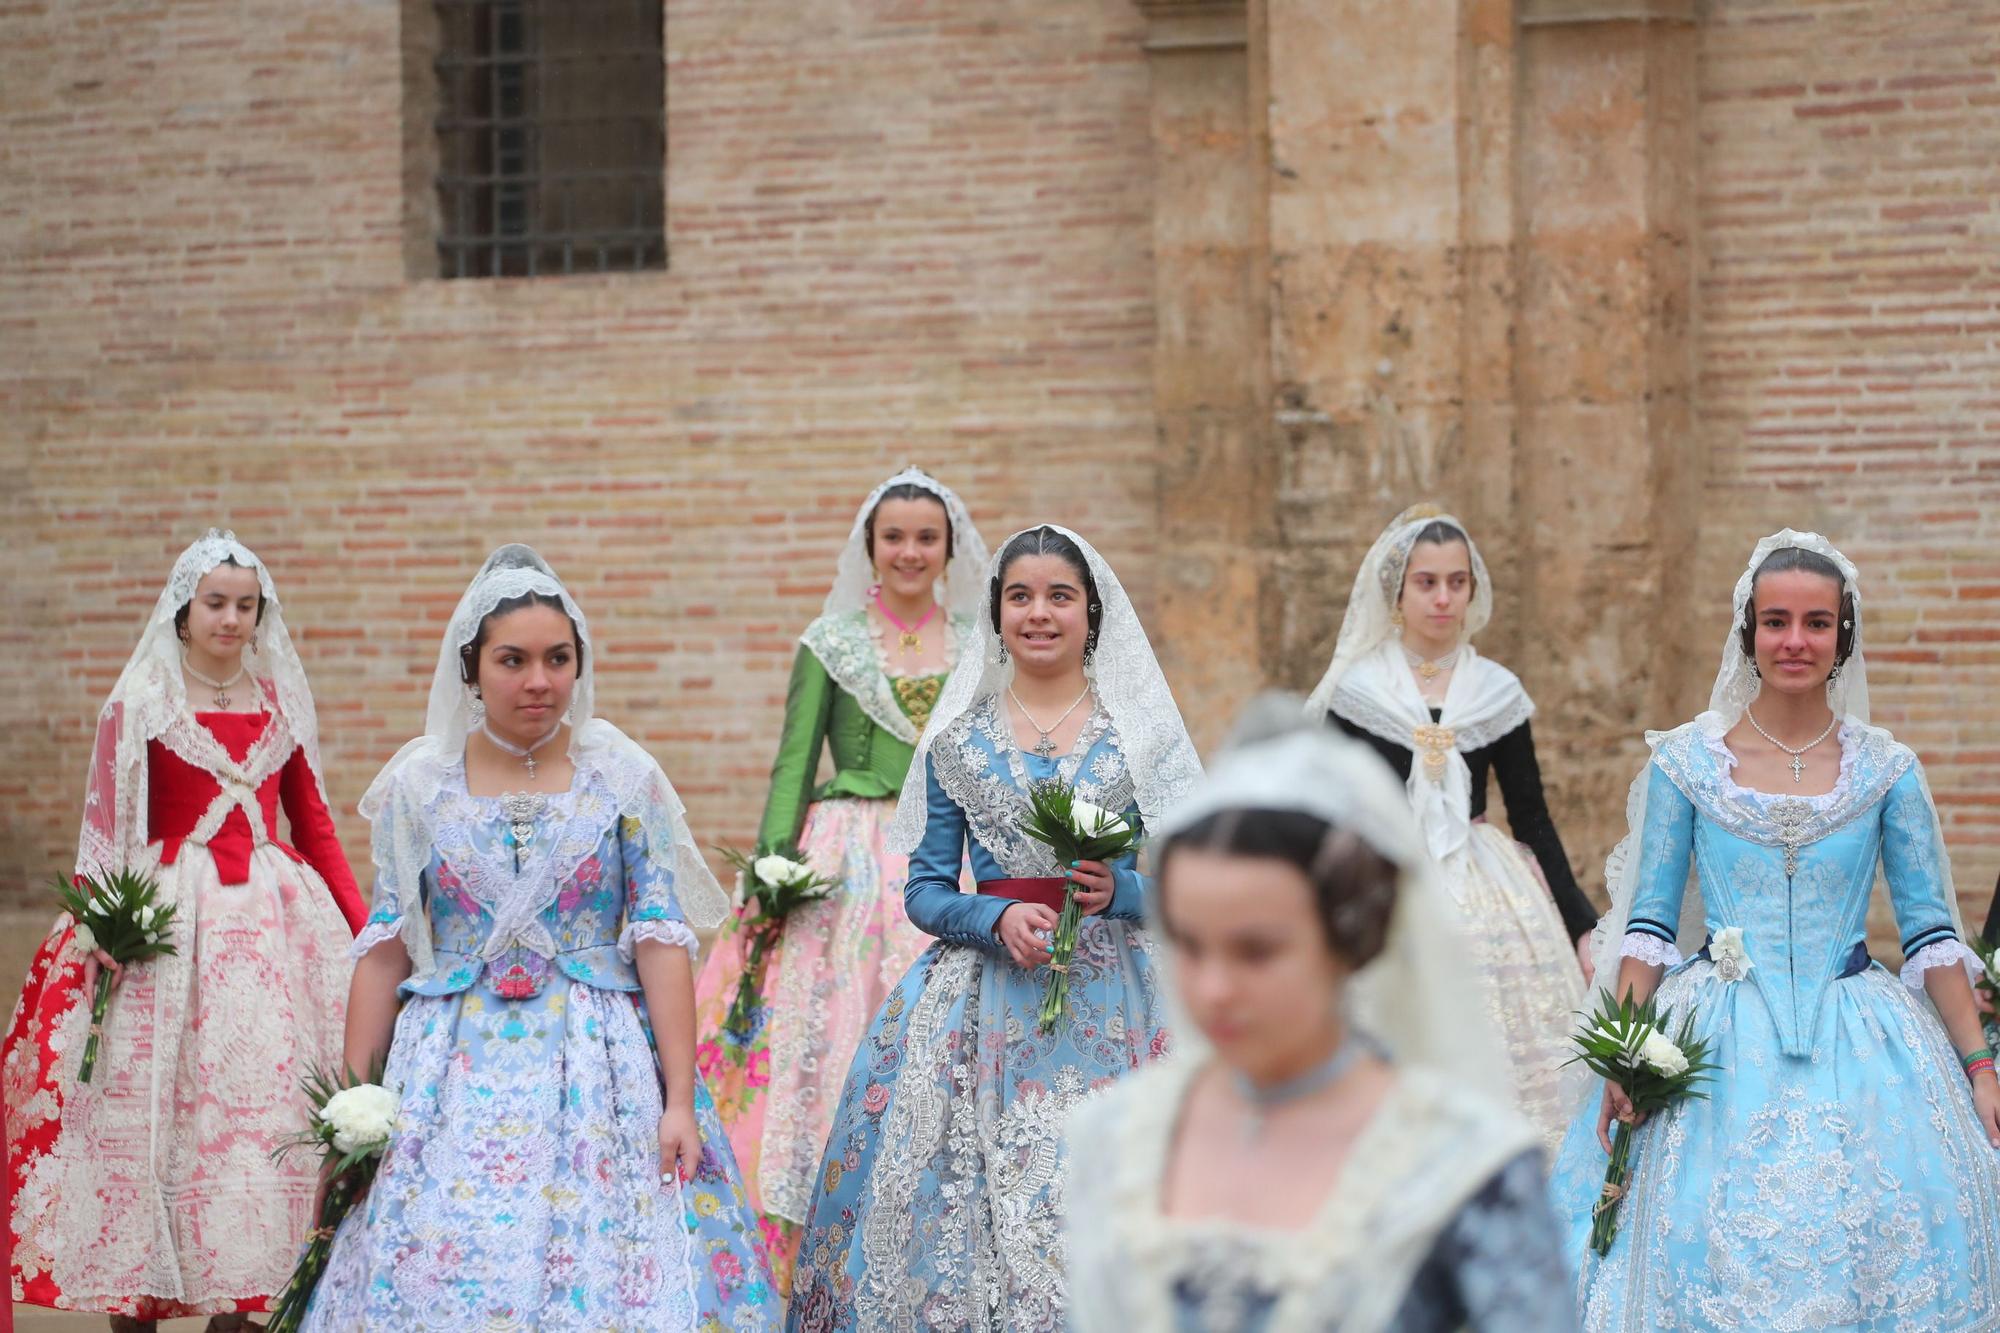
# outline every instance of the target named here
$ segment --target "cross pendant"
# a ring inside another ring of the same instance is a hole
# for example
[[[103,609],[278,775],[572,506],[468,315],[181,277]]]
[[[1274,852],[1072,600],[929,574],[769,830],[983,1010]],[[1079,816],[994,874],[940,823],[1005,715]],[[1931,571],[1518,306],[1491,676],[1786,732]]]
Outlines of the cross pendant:
[[[527,772],[531,781],[535,779],[537,768],[536,761],[533,754],[524,756]]]
[[[1804,769],[1804,763],[1802,755],[1793,755],[1791,762],[1791,767],[1795,784],[1801,783]]]
[[[1042,733],[1039,740],[1032,748],[1032,752],[1040,757],[1047,758],[1052,756],[1056,752],[1056,747],[1050,735],[1046,733]]]

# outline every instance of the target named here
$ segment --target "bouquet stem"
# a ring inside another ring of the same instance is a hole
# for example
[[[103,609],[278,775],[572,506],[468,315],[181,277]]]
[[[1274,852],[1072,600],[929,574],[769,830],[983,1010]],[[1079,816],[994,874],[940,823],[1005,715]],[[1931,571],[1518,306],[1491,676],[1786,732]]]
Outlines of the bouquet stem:
[[[751,1015],[761,988],[761,971],[772,931],[759,927],[752,927],[750,942],[734,999],[724,1024],[725,1030],[739,1040],[747,1040],[751,1027]]]
[[[109,968],[99,971],[95,986],[91,1008],[91,1020],[78,1077],[79,1084],[91,1082],[99,1050],[103,1026],[107,1011],[114,974]]]
[[[1081,913],[1076,901],[1076,883],[1072,880],[1065,885],[1064,903],[1051,944],[1050,978],[1046,986],[1038,1017],[1039,1030],[1045,1034],[1051,1032],[1068,1010],[1069,970],[1074,954],[1080,926]]]
[[[271,1315],[265,1327],[266,1333],[293,1333],[302,1326],[312,1297],[330,1259],[331,1247],[339,1222],[353,1206],[363,1185],[372,1179],[373,1171],[355,1167],[335,1177],[328,1185],[317,1213],[315,1228],[309,1235],[305,1252],[287,1284],[273,1303]]]
[[[1618,1233],[1618,1214],[1629,1178],[1633,1125],[1621,1120],[1617,1124],[1613,1140],[1613,1148],[1604,1179],[1604,1188],[1592,1211],[1593,1222],[1590,1243],[1592,1251],[1600,1257],[1607,1255]]]

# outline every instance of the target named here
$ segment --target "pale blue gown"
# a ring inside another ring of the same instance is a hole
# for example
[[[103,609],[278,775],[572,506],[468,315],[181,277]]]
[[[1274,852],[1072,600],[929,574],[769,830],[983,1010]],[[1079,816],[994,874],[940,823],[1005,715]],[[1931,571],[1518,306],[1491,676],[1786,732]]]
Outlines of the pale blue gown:
[[[2000,1157],[1982,1132],[1957,1054],[1919,985],[1924,965],[1958,966],[1963,953],[1941,888],[1947,882],[1937,818],[1913,753],[1877,728],[1844,727],[1840,782],[1828,796],[1797,798],[1747,791],[1729,778],[1735,762],[1721,741],[1690,724],[1659,739],[1650,771],[1627,953],[1663,952],[1673,941],[1690,868],[1699,881],[1708,935],[1737,926],[1751,965],[1746,977],[1729,982],[1703,952],[1670,968],[1657,995],[1678,1016],[1690,1005],[1720,1067],[1702,1100],[1687,1100],[1639,1127],[1618,1237],[1602,1261],[1586,1245],[1607,1159],[1596,1137],[1599,1084],[1577,1111],[1551,1182],[1579,1276],[1578,1303],[1588,1330],[1839,1329],[1948,1333],[2000,1329]],[[1902,980],[1868,958],[1864,939],[1878,864],[1885,875],[1909,968]]]

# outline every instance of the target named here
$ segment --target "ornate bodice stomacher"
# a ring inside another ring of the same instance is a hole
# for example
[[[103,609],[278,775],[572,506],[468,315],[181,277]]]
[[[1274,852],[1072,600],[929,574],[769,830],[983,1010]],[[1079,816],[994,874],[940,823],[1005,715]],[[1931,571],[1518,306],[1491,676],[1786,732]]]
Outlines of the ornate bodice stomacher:
[[[996,696],[989,696],[971,709],[935,742],[930,756],[939,786],[964,811],[969,832],[1013,878],[1061,877],[1064,873],[1049,847],[1021,834],[1019,824],[1028,812],[1027,793],[1031,782],[1008,720]],[[1120,741],[1104,709],[1095,707],[1067,756],[1058,762],[1057,778],[1073,785],[1081,798],[1106,810],[1123,811],[1134,805],[1134,788]]]
[[[881,728],[904,743],[914,745],[941,691],[945,674],[893,677],[885,672],[880,649],[864,610],[820,616],[809,625],[799,640],[820,662],[831,679]],[[964,616],[952,616],[949,621],[954,644],[966,642],[971,635],[971,622]]]
[[[187,836],[186,841],[199,844],[212,840],[232,811],[241,808],[249,824],[254,843],[261,846],[270,840],[258,794],[261,788],[284,767],[296,744],[282,714],[273,711],[262,732],[241,763],[234,760],[220,740],[190,713],[185,727],[175,726],[156,738],[182,759],[207,771],[221,788],[211,805]]]
[[[1745,978],[1762,992],[1786,1055],[1806,1056],[1819,1005],[1833,981],[1869,965],[1863,946],[1878,866],[1887,866],[1905,933],[1906,955],[1930,945],[1955,954],[1963,949],[1941,904],[1913,912],[1903,904],[1935,896],[1944,873],[1935,822],[1912,752],[1879,728],[1851,725],[1841,730],[1842,768],[1835,790],[1822,796],[1796,797],[1752,791],[1736,784],[1729,774],[1730,756],[1720,739],[1691,724],[1652,738],[1657,773],[1685,802],[1677,816],[1671,796],[1651,797],[1642,849],[1642,883],[1666,884],[1677,858],[1690,853],[1709,933],[1737,927],[1751,963]],[[1626,929],[1666,940],[1676,933],[1657,897],[1641,899]],[[1671,963],[1672,954],[1660,957],[1631,948],[1633,955]],[[1924,964],[1904,978],[1914,986]]]

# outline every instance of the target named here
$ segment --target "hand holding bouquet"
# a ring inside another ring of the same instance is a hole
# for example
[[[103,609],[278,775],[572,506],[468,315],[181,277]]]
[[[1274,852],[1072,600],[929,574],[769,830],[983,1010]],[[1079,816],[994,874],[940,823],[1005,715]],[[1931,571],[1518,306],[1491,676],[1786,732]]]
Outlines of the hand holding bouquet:
[[[757,997],[762,963],[769,947],[776,939],[786,917],[800,905],[827,898],[834,884],[794,857],[776,854],[751,857],[727,848],[719,848],[726,861],[738,870],[743,893],[738,915],[750,941],[736,995],[723,1028],[741,1040],[748,1037]]]
[[[110,876],[80,877],[77,883],[58,881],[55,886],[63,908],[74,919],[74,941],[88,958],[101,951],[120,967],[178,952],[169,939],[177,908],[159,903],[157,885],[147,876],[128,870]],[[97,972],[91,1007],[91,1020],[78,1077],[81,1084],[92,1080],[115,971],[108,969]]]
[[[365,1083],[348,1074],[338,1078],[316,1070],[303,1081],[310,1104],[309,1126],[280,1148],[276,1156],[301,1147],[320,1151],[325,1183],[315,1225],[298,1266],[273,1305],[266,1333],[292,1333],[303,1325],[314,1291],[329,1262],[334,1235],[342,1221],[371,1184],[396,1122],[399,1102],[395,1093],[379,1084],[382,1073],[379,1060]]]
[[[1688,1098],[1706,1098],[1694,1085],[1719,1066],[1707,1060],[1710,1042],[1693,1040],[1694,1011],[1690,1006],[1674,1036],[1666,1034],[1672,1013],[1659,1013],[1655,998],[1638,1004],[1629,996],[1616,1000],[1606,991],[1598,1012],[1573,1039],[1578,1050],[1568,1063],[1581,1062],[1625,1094],[1632,1110],[1619,1117],[1601,1196],[1594,1207],[1590,1247],[1600,1258],[1608,1253],[1618,1231],[1617,1215],[1629,1181],[1631,1140],[1634,1126],[1646,1116]]]
[[[1055,778],[1030,785],[1028,794],[1029,810],[1020,827],[1023,834],[1050,847],[1067,871],[1081,862],[1103,863],[1134,850],[1140,836],[1123,817],[1078,798],[1073,787]],[[1077,884],[1072,876],[1065,885],[1064,902],[1051,945],[1050,976],[1039,1012],[1039,1030],[1050,1033],[1068,1010],[1068,971],[1075,952],[1081,914],[1076,898]]]

